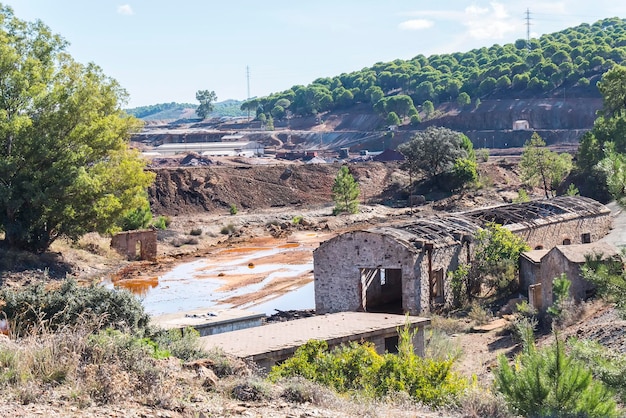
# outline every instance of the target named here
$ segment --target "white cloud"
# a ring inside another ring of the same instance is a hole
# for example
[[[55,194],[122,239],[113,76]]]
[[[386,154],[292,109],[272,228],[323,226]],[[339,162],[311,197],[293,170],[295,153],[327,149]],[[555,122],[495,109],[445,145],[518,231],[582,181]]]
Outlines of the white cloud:
[[[117,7],[117,13],[123,15],[127,15],[127,16],[135,14],[134,13],[132,7],[128,4],[124,4],[126,5],[121,5]]]
[[[423,19],[414,19],[408,20],[403,22],[398,25],[399,29],[404,30],[421,30],[430,28],[434,26],[434,22],[429,20]]]
[[[476,40],[483,40],[488,39],[495,40],[505,38],[506,34],[517,31],[522,23],[521,18],[515,19],[511,18],[504,2],[496,1],[490,1],[489,3],[480,5],[474,4],[461,10],[415,10],[403,14],[416,17],[427,17],[434,20],[443,20],[464,26],[466,30],[463,37]],[[418,22],[426,19],[416,19],[401,23],[400,29],[409,29],[411,28],[402,26],[414,21]]]
[[[468,36],[474,39],[503,39],[507,33],[516,31],[519,24],[519,20],[511,19],[506,9],[504,4],[492,0],[487,8],[480,8],[473,6],[465,9],[465,19],[461,22],[467,29]]]
[[[466,15],[474,16],[478,16],[483,15],[489,12],[489,8],[482,8],[475,5],[470,6],[466,7],[465,12]]]

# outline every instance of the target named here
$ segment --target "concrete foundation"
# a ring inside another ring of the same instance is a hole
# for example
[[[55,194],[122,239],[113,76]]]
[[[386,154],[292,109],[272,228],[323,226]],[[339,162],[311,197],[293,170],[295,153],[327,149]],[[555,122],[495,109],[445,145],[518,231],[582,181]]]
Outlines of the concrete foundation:
[[[353,341],[370,341],[375,345],[377,352],[392,351],[398,339],[398,328],[408,323],[411,330],[415,330],[413,341],[414,349],[417,354],[423,356],[424,352],[424,328],[430,324],[430,319],[410,316],[373,313],[344,312],[334,314],[324,315],[267,325],[201,338],[201,345],[207,350],[218,348],[229,354],[252,361],[267,371],[276,363],[283,361],[293,355],[297,348],[312,340],[322,340],[327,342],[330,348]]]

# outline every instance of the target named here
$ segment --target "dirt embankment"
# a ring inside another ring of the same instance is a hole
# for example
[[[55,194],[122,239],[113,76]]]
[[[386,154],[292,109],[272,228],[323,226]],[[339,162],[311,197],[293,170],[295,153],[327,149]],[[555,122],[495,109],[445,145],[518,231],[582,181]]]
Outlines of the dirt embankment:
[[[203,212],[215,213],[227,211],[233,203],[238,209],[264,209],[274,207],[298,206],[311,207],[328,205],[332,203],[332,185],[340,168],[340,164],[295,164],[293,165],[184,168],[166,168],[154,170],[157,175],[155,183],[149,190],[152,209],[155,213],[165,215],[179,215]],[[364,164],[349,164],[350,171],[360,185],[362,201],[376,203],[393,195],[394,184],[402,183],[406,174],[399,172],[397,164],[368,163]]]

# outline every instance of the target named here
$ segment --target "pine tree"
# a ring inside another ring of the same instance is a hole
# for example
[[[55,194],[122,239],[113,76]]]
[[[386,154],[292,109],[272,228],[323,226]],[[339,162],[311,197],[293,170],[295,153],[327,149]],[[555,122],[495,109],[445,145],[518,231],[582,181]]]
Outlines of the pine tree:
[[[357,213],[358,209],[358,197],[360,193],[360,189],[358,184],[352,175],[349,171],[348,166],[342,166],[335,179],[332,189],[333,198],[335,202],[334,214],[338,214],[344,212],[353,213]]]
[[[514,366],[511,366],[504,355],[499,355],[499,366],[495,373],[495,382],[498,389],[504,396],[510,407],[516,412],[527,417],[610,417],[617,416],[616,405],[611,393],[602,383],[593,379],[591,372],[585,365],[575,360],[566,354],[562,343],[556,334],[556,344],[542,349],[536,349],[531,332],[524,340],[524,350],[516,357]]]

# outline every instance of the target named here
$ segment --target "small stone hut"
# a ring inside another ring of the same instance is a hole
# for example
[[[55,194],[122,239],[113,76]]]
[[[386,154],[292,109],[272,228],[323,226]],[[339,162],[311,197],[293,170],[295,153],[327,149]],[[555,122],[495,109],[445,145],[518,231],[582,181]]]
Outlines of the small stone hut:
[[[157,253],[157,231],[152,229],[148,229],[144,230],[137,230],[121,232],[113,236],[111,240],[111,247],[121,254],[126,256],[130,260],[134,260],[138,259],[143,260],[155,260]]]
[[[534,249],[550,248],[563,244],[577,244],[596,241],[607,234],[611,226],[610,209],[591,199],[578,196],[565,196],[554,198],[485,208],[466,212],[415,219],[405,223],[344,233],[322,243],[314,252],[314,281],[316,312],[321,313],[355,311],[421,314],[429,311],[432,306],[449,304],[453,301],[448,273],[456,270],[460,263],[470,262],[473,249],[472,241],[475,232],[490,222],[498,223],[522,238]]]
[[[520,258],[520,288],[524,293],[527,288],[531,304],[539,311],[544,312],[553,302],[552,284],[554,279],[564,273],[571,282],[570,295],[576,300],[583,300],[589,297],[594,290],[593,285],[585,280],[581,274],[581,267],[586,261],[586,256],[589,255],[594,257],[598,256],[605,260],[618,256],[620,251],[613,245],[602,241],[593,243],[569,245],[558,245],[549,250],[539,250],[524,252]]]

